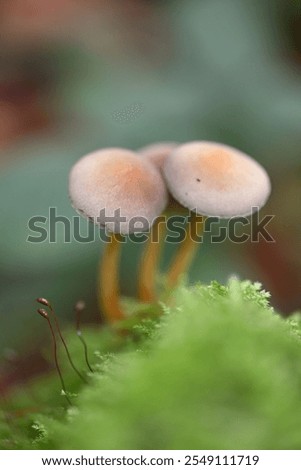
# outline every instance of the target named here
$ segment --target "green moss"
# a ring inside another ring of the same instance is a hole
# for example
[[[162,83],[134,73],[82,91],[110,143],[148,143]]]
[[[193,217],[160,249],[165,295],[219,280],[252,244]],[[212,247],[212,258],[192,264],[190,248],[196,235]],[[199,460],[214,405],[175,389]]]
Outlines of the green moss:
[[[268,294],[260,291],[259,285],[232,279],[226,287],[213,282],[210,286],[199,285],[189,288],[182,287],[174,292],[160,319],[148,319],[132,322],[127,335],[121,335],[119,330],[106,330],[102,333],[86,332],[86,338],[93,351],[98,340],[97,352],[93,356],[93,365],[96,371],[88,385],[80,386],[73,383],[74,405],[62,414],[62,398],[57,395],[46,412],[31,415],[27,422],[26,439],[34,448],[78,449],[299,449],[301,444],[301,366],[300,319],[298,315],[289,321],[284,320],[269,307]],[[73,341],[70,345],[75,359],[81,354],[78,342]],[[42,385],[40,381],[35,384],[36,389]],[[34,435],[29,437],[28,426]],[[66,379],[71,379],[69,370]]]

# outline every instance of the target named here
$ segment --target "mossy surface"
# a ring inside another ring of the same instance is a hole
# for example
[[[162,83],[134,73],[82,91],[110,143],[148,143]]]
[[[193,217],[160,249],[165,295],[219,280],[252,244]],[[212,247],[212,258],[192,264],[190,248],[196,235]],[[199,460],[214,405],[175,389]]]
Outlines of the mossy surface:
[[[154,308],[155,315],[148,317],[136,317],[117,328],[84,332],[89,348],[94,374],[87,374],[88,384],[81,385],[70,367],[64,363],[64,374],[73,405],[69,408],[60,394],[57,377],[52,374],[31,384],[26,392],[13,396],[11,400],[16,411],[28,409],[33,396],[36,409],[17,419],[6,413],[7,420],[0,425],[1,448],[96,449],[299,449],[301,444],[301,361],[300,316],[297,314],[289,320],[284,320],[269,307],[268,294],[260,290],[260,285],[234,280],[225,287],[213,282],[210,286],[181,287],[174,292],[167,303],[161,305],[162,315],[158,316],[158,308]],[[84,369],[82,348],[76,337],[69,332],[67,336],[74,360]],[[13,427],[17,431],[11,436]]]

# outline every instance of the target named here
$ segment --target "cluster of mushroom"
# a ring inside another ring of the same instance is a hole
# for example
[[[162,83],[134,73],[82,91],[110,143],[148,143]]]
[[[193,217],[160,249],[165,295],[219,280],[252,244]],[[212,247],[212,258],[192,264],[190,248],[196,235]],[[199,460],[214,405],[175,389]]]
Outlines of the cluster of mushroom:
[[[106,247],[101,264],[100,273],[99,296],[103,312],[109,321],[113,322],[124,318],[125,314],[120,304],[118,278],[118,264],[120,248],[120,238],[129,233],[148,231],[158,223],[158,217],[169,207],[175,207],[174,202],[194,213],[189,222],[186,237],[171,266],[167,277],[169,286],[174,286],[182,273],[189,265],[196,245],[188,234],[196,223],[204,223],[206,217],[211,216],[229,218],[249,215],[263,206],[268,199],[271,189],[270,179],[264,168],[252,158],[238,150],[222,144],[203,141],[197,141],[184,144],[162,143],[151,145],[135,152],[119,148],[111,148],[99,150],[81,158],[70,171],[69,192],[73,207],[81,214],[111,233],[110,242]],[[161,244],[152,242],[151,237],[145,250],[139,277],[139,298],[145,302],[155,301],[155,273]],[[137,226],[136,222],[141,220],[147,222]]]

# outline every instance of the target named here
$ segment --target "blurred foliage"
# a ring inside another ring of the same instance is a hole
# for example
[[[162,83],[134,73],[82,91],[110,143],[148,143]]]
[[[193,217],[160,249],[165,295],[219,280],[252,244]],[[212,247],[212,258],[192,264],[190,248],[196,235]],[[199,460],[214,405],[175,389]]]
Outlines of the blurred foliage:
[[[141,312],[113,329],[87,330],[83,332],[88,344],[94,374],[87,373],[90,385],[81,385],[62,354],[64,376],[73,406],[64,408],[64,397],[58,394],[59,384],[57,376],[52,375],[36,380],[27,388],[12,395],[3,412],[7,420],[0,425],[1,448],[94,449],[238,449],[299,449],[301,440],[300,425],[301,415],[300,402],[301,316],[297,314],[288,321],[281,318],[269,305],[269,294],[261,290],[261,286],[248,281],[240,282],[233,277],[226,286],[214,282],[207,286],[199,284],[189,288],[182,286],[175,291],[167,304],[162,304],[163,315],[158,316],[155,309],[151,308],[147,317]],[[67,338],[75,361],[84,370],[82,347],[74,334],[70,333]]]

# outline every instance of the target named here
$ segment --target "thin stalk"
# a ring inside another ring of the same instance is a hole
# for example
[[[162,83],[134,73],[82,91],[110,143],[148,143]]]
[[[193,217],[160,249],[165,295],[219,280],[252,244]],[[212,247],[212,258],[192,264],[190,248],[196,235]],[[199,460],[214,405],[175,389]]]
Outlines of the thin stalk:
[[[179,280],[183,273],[187,272],[192,262],[199,244],[196,239],[200,236],[204,229],[205,221],[205,217],[193,213],[190,217],[187,226],[185,234],[185,238],[182,242],[169,269],[167,276],[167,284],[169,288],[173,288],[178,284]]]
[[[110,242],[106,244],[105,248],[99,267],[99,273],[98,296],[101,309],[106,319],[109,323],[113,323],[117,321],[125,319],[125,314],[120,304],[119,279],[119,267],[121,242],[123,239],[121,235],[117,234],[111,234]]]
[[[156,272],[157,272],[162,245],[166,231],[165,217],[163,221],[160,217],[155,223],[150,234],[150,237],[145,248],[140,266],[138,285],[138,291],[139,299],[143,302],[154,302],[156,299]]]
[[[69,405],[72,406],[72,404],[67,394],[67,393],[64,380],[61,371],[58,360],[57,350],[57,346],[56,337],[50,320],[47,312],[43,309],[39,308],[37,311],[41,316],[47,320],[48,324],[51,334],[53,342],[53,348],[54,358],[56,369],[60,379],[62,389],[64,393],[64,395]]]
[[[87,366],[92,373],[94,372],[89,362],[88,355],[88,350],[86,342],[82,335],[81,329],[80,326],[81,314],[85,308],[85,304],[81,301],[76,304],[75,308],[76,316],[76,329],[77,335],[83,346],[84,350],[85,359]]]
[[[84,383],[87,383],[87,381],[79,371],[74,364],[70,354],[69,350],[62,334],[61,331],[56,315],[50,303],[49,306],[50,310],[55,322],[55,324],[61,340],[65,349],[69,362],[71,366],[75,372]]]
[[[63,392],[64,390],[64,395],[68,403],[72,406],[72,404],[67,394],[66,388],[65,385],[60,368],[59,366],[57,352],[57,345],[54,331],[49,318],[47,317],[46,319],[48,323],[51,333],[53,340],[54,354],[55,364],[58,374],[59,375],[62,387]]]

